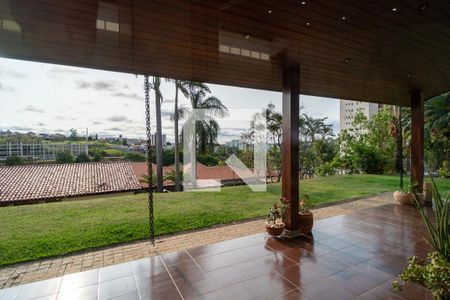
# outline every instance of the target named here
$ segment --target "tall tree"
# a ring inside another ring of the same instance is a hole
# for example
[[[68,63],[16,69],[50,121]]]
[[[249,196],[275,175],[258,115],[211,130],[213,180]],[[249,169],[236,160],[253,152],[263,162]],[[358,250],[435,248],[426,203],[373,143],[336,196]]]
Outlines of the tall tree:
[[[156,192],[163,192],[163,155],[162,134],[161,111],[161,104],[162,106],[163,97],[160,88],[161,78],[156,76],[153,79],[153,88],[155,92],[155,101],[156,123],[156,147],[157,179],[157,187]]]
[[[282,166],[281,157],[281,152],[282,130],[282,115],[275,110],[275,105],[269,103],[268,106],[265,110],[267,128],[269,141],[274,145],[268,152],[269,164],[269,173],[271,168],[275,168],[277,172],[277,182],[281,182],[282,173],[281,164]],[[272,181],[272,177],[270,174],[271,179]]]
[[[446,168],[449,175],[450,173],[450,93],[445,93],[426,102],[425,103],[425,126],[429,134],[429,141],[428,146],[430,154],[428,159],[435,162],[436,167]],[[444,160],[446,160],[446,167],[444,164]],[[446,149],[446,151],[442,151],[442,149]]]
[[[189,84],[189,96],[192,109],[203,109],[207,112],[206,116],[208,120],[201,121],[196,123],[196,147],[200,153],[206,153],[207,150],[212,150],[217,143],[217,139],[220,128],[215,118],[218,117],[222,118],[228,114],[228,110],[221,100],[215,96],[210,95],[211,91],[207,85],[202,83],[193,82]]]
[[[306,114],[304,114],[299,117],[300,145],[300,149],[301,153],[299,162],[300,166],[300,178],[315,176],[317,165],[323,163],[322,158],[329,156],[324,153],[326,152],[332,152],[332,146],[327,139],[333,137],[332,125],[324,123],[328,118],[314,118]]]
[[[189,86],[190,82],[181,80],[172,79],[168,81],[174,82],[175,88],[175,98],[173,119],[174,123],[174,132],[175,140],[174,144],[175,152],[175,190],[180,192],[181,188],[181,178],[179,150],[179,136],[178,121],[183,118],[185,109],[182,107],[180,108],[178,104],[179,96],[180,91],[185,97],[189,97]]]
[[[205,114],[206,120],[196,122],[195,125],[196,136],[193,138],[191,146],[192,180],[195,188],[196,174],[196,150],[204,154],[208,150],[212,150],[217,143],[217,139],[220,129],[219,125],[215,119],[217,117],[224,117],[228,114],[228,110],[218,97],[210,95],[211,91],[206,84],[198,82],[189,82],[188,86],[190,103],[192,109],[201,109],[205,110]],[[182,114],[188,115],[191,111],[186,108]]]

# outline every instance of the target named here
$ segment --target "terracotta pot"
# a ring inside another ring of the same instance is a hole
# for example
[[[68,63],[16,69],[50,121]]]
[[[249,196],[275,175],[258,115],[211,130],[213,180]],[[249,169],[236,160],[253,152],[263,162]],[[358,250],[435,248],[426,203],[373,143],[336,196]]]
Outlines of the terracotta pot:
[[[414,194],[396,191],[394,194],[394,200],[398,203],[404,205],[413,205],[414,200],[413,195]],[[420,205],[423,205],[424,203],[424,193],[416,193],[417,199]]]
[[[393,194],[394,199],[398,204],[405,205],[411,205],[413,204],[412,200],[411,193],[408,193],[397,191]]]
[[[310,213],[306,214],[299,214],[299,218],[300,232],[306,234],[311,233],[313,226],[313,213]]]
[[[268,233],[272,236],[278,236],[282,234],[284,230],[285,226],[284,223],[282,227],[270,227],[266,225],[266,229]]]

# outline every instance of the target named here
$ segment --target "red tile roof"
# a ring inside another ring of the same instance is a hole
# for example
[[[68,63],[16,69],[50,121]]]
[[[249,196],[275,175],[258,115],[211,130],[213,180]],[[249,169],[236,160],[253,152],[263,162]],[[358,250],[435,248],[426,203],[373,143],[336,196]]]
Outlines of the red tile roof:
[[[148,174],[147,167],[147,163],[145,162],[136,162],[131,164],[136,177],[138,178],[142,187],[147,187],[147,184],[144,182],[142,182],[144,174],[146,177]],[[163,166],[163,176],[169,173],[173,170],[174,170],[174,166]],[[153,174],[156,174],[156,165],[152,163],[152,168]],[[169,180],[164,181],[164,185],[170,185],[174,183]]]
[[[239,176],[228,166],[207,166],[198,162],[197,163],[197,180],[206,180],[227,181],[232,180],[239,179]],[[132,163],[134,171],[138,179],[142,179],[142,175],[147,175],[147,164],[144,162],[135,162],[137,163]],[[163,175],[165,175],[173,170],[174,170],[174,166],[163,166]],[[163,185],[167,185],[174,184],[170,180],[166,180]],[[156,165],[154,163],[152,167],[154,175],[156,172]],[[141,182],[142,187],[148,186],[146,184]],[[253,174],[245,174],[249,177],[253,177]],[[253,173],[253,168],[248,171]],[[274,176],[273,173],[272,171],[272,176]]]
[[[66,164],[36,165],[4,166],[0,167],[0,206],[12,203],[31,203],[41,200],[106,193],[114,192],[131,191],[141,189],[141,187],[130,163],[126,162],[113,162],[111,163],[82,163]]]

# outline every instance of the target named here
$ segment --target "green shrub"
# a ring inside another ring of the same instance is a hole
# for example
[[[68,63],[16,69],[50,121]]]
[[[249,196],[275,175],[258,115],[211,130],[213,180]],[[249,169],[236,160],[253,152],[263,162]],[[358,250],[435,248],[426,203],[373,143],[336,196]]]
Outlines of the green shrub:
[[[335,165],[331,162],[325,162],[317,167],[317,174],[320,176],[326,176],[335,175],[337,172]]]
[[[395,290],[400,290],[406,282],[410,281],[420,283],[431,291],[435,299],[449,299],[450,295],[450,263],[442,255],[437,252],[429,253],[428,257],[425,261],[421,261],[415,256],[409,258],[408,265],[399,276],[403,283],[396,281],[392,282],[392,285]]]
[[[144,162],[146,161],[146,157],[144,155],[136,153],[126,153],[126,155],[124,157],[125,160],[133,162]]]
[[[447,161],[443,161],[442,165],[439,169],[438,171],[438,175],[439,177],[448,178],[450,177],[450,172],[448,167],[448,163]]]
[[[5,164],[8,165],[20,165],[24,164],[24,159],[22,157],[13,155],[14,156],[10,156],[5,160]]]
[[[70,152],[66,151],[64,152],[58,153],[56,157],[56,163],[61,164],[69,163],[73,163],[74,162],[74,158],[72,154]]]
[[[102,159],[102,154],[101,156],[100,152],[95,152],[92,159],[93,162],[100,162]]]
[[[76,158],[75,162],[78,163],[88,162],[90,161],[89,156],[84,153],[80,153],[82,154],[79,154]]]
[[[219,163],[219,159],[216,157],[210,154],[198,154],[196,158],[197,158],[197,161],[205,165],[210,166],[215,166]]]
[[[430,289],[436,299],[450,299],[450,195],[445,199],[442,198],[432,177],[433,187],[434,215],[435,223],[430,219],[419,202],[416,194],[414,192],[414,202],[421,215],[430,235],[429,242],[435,251],[428,254],[428,259],[424,261],[420,261],[414,256],[408,259],[408,265],[398,277],[403,281],[401,285],[398,281],[394,281],[392,285],[394,289],[401,289],[403,285],[410,281],[416,282]]]

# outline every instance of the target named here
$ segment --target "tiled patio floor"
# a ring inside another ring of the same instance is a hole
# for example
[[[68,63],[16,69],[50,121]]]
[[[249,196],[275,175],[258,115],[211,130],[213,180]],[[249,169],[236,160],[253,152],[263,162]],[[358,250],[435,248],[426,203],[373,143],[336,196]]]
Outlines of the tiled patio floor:
[[[415,208],[390,204],[349,214],[327,218],[316,222],[312,239],[306,236],[290,240],[271,238],[262,233],[130,262],[10,288],[0,291],[0,299],[174,299],[325,299],[329,300],[350,299],[432,299],[431,294],[419,286],[410,284],[403,292],[393,292],[389,283],[402,269],[408,256],[415,254],[423,257],[431,249],[424,240],[425,229]]]
[[[82,271],[86,271],[115,264],[127,262],[141,258],[173,252],[232,239],[264,232],[264,227],[261,219],[222,226],[185,233],[157,238],[155,246],[151,246],[148,241],[138,241],[69,255],[60,257],[46,259],[0,268],[0,289],[6,288],[26,283],[48,279]],[[314,219],[318,220],[332,216],[346,214],[386,204],[392,202],[392,193],[364,198],[354,201],[335,204],[331,206],[314,209]]]

